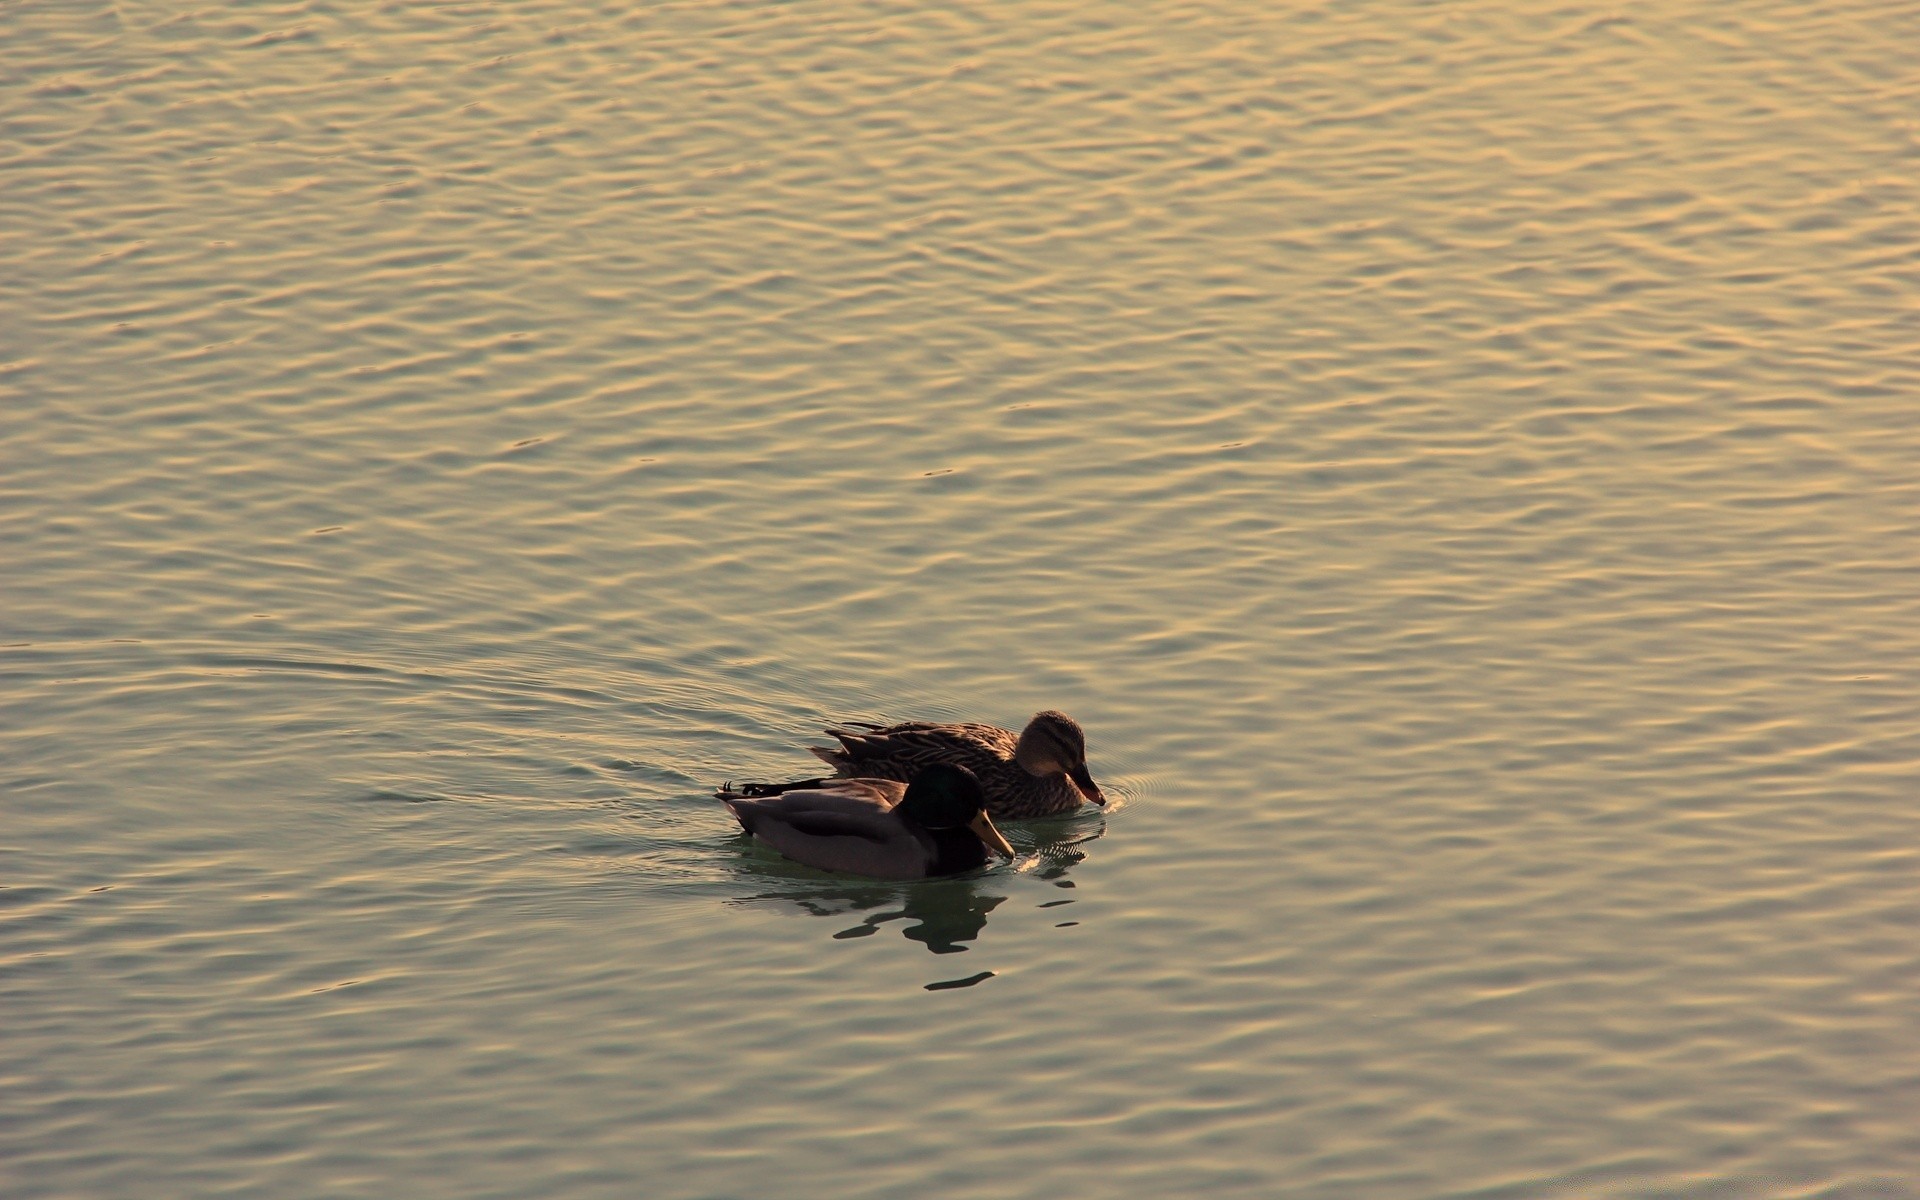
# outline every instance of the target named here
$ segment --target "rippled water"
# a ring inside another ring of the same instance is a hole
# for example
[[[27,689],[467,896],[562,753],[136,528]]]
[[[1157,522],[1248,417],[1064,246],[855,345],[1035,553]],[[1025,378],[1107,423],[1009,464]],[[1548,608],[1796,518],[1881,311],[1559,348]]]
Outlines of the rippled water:
[[[0,1191],[47,1196],[1876,1197],[1920,1196],[1920,699],[1919,12],[1907,5],[986,3],[61,3],[0,7],[0,563]],[[1056,705],[1082,720],[1114,811],[1014,828],[1019,865],[933,885],[866,884],[807,872],[742,843],[708,793],[722,779],[787,776],[827,720],[962,716],[1011,724]]]

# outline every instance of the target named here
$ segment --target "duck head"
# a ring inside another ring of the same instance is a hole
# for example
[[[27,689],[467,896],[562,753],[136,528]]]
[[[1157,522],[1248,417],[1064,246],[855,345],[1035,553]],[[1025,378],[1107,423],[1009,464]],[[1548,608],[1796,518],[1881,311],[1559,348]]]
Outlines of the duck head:
[[[1084,734],[1077,722],[1058,711],[1048,710],[1035,714],[1018,739],[1014,753],[1014,760],[1030,774],[1043,778],[1065,774],[1088,802],[1105,805],[1104,795],[1091,778],[1087,767]]]
[[[1012,847],[989,818],[978,781],[971,771],[953,764],[935,763],[923,769],[913,777],[894,812],[928,829],[968,828],[991,849],[1010,859],[1015,857]]]

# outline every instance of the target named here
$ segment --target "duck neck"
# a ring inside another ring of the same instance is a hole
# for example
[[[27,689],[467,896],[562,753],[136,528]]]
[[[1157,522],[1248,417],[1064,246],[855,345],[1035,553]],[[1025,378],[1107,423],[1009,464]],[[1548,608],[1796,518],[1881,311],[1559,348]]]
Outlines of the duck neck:
[[[986,864],[988,859],[987,848],[973,831],[967,828],[950,828],[932,829],[923,827],[922,831],[932,845],[933,853],[932,874],[952,874],[974,869]]]

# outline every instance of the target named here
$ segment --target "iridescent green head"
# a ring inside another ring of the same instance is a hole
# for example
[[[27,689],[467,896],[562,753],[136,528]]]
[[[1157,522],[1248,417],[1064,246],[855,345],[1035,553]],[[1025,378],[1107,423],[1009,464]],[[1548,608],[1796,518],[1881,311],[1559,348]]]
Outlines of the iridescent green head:
[[[993,824],[985,809],[984,796],[977,779],[971,771],[955,764],[935,763],[924,768],[914,776],[894,811],[900,816],[930,830],[969,828],[989,847],[1010,858],[1014,857],[1012,847]]]

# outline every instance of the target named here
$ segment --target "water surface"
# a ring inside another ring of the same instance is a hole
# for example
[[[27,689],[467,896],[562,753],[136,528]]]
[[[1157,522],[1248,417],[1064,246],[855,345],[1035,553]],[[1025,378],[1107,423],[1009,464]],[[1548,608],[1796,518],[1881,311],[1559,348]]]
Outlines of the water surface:
[[[1920,1195],[1920,817],[1920,425],[1917,13],[1895,4],[850,4],[175,4],[17,3],[0,12],[0,392],[0,804],[0,1177],[9,1196],[1068,1197],[1883,1197]],[[1014,828],[1019,864],[932,885],[873,884],[808,873],[741,842],[709,793],[721,780],[805,773],[819,726],[838,719],[1023,719],[1046,706],[1081,719],[1114,810]]]

